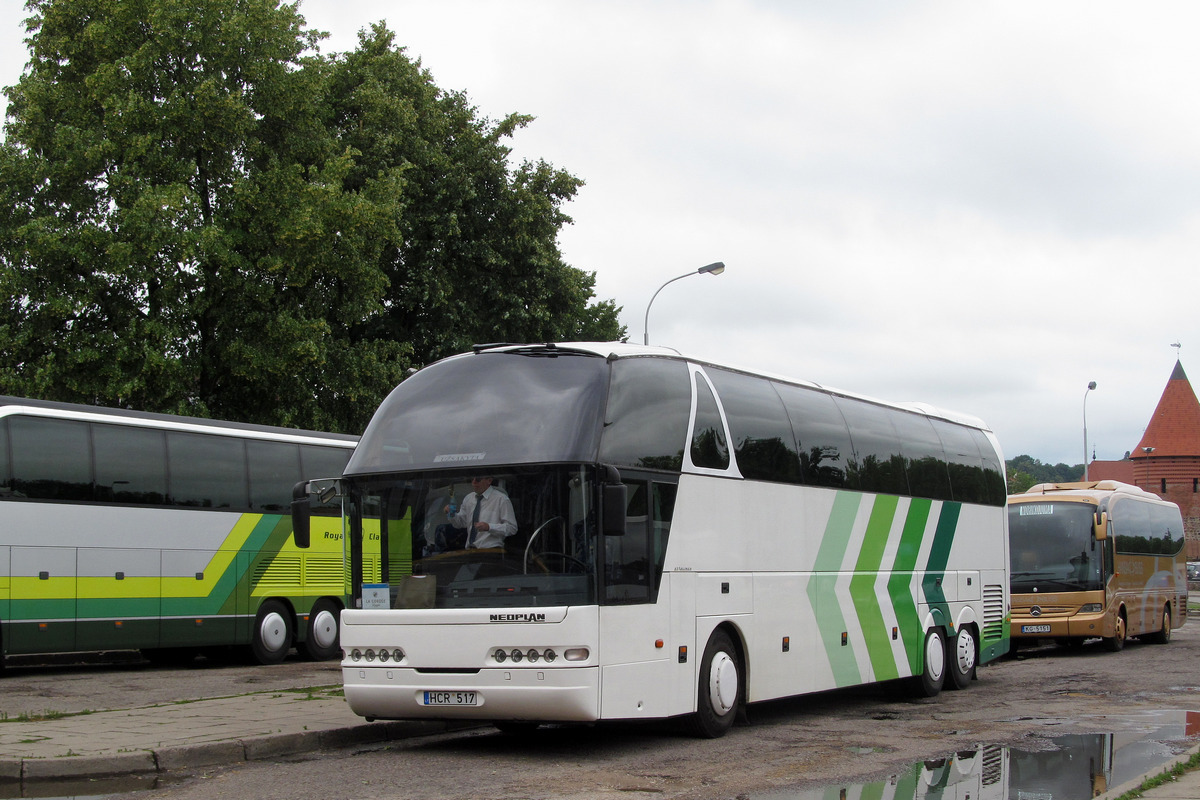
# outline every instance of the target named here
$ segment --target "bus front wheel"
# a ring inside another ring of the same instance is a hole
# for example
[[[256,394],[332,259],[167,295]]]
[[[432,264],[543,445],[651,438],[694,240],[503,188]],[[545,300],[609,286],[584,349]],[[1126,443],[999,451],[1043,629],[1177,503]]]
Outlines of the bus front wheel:
[[[1113,637],[1103,637],[1103,642],[1106,648],[1111,652],[1120,652],[1124,647],[1126,642],[1127,628],[1124,613],[1122,612],[1116,617],[1115,624],[1115,631]]]
[[[330,660],[339,654],[339,609],[336,603],[328,599],[322,598],[315,603],[308,616],[304,653],[310,659],[316,661]]]
[[[718,738],[724,735],[732,726],[742,701],[741,668],[738,653],[728,635],[723,631],[717,631],[710,638],[705,648],[699,671],[697,711],[691,717],[689,727],[694,735],[704,738]]]
[[[274,664],[282,662],[288,654],[292,645],[293,634],[290,620],[291,616],[284,605],[276,600],[267,600],[260,607],[255,619],[252,635],[251,650],[254,657],[260,664]]]
[[[947,656],[946,642],[945,637],[940,628],[935,627],[926,632],[924,644],[923,670],[916,683],[919,695],[926,697],[936,697],[944,686],[946,676]]]

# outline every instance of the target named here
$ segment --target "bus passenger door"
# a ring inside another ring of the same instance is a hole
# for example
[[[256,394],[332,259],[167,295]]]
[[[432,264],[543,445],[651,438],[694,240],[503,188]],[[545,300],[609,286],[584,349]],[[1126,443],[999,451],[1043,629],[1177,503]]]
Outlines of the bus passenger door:
[[[668,688],[674,676],[676,650],[671,635],[669,591],[662,581],[661,568],[674,496],[674,484],[651,484],[646,482],[625,480],[628,493],[625,535],[605,537],[603,552],[603,592],[600,619],[600,659],[602,674],[601,719],[630,719],[668,716],[671,712]],[[669,494],[669,502],[664,510],[664,500]]]

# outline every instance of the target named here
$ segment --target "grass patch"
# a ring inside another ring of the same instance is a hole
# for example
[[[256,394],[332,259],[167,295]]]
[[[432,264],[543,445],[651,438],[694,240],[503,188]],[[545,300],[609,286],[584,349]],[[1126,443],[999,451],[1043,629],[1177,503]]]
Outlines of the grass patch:
[[[1144,793],[1159,786],[1173,782],[1186,773],[1200,768],[1200,751],[1194,753],[1186,760],[1178,763],[1169,769],[1144,781],[1137,787],[1119,796],[1116,800],[1132,800],[1143,797]]]

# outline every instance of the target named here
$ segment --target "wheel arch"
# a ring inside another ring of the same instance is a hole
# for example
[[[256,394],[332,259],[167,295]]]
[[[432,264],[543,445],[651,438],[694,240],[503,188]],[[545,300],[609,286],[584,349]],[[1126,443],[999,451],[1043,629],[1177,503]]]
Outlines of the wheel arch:
[[[709,629],[702,639],[697,639],[697,651],[693,660],[693,682],[699,681],[704,651],[713,635],[719,632],[724,632],[729,638],[736,652],[739,664],[739,681],[741,685],[741,693],[744,703],[750,702],[749,692],[750,682],[749,678],[751,667],[748,656],[749,651],[743,630],[735,621],[727,619],[718,623]]]

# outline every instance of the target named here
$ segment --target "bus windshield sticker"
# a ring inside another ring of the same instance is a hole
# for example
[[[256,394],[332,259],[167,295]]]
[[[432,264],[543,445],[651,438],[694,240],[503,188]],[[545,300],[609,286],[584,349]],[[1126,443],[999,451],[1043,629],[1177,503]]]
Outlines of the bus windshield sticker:
[[[1019,504],[1019,516],[1030,516],[1053,515],[1054,511],[1054,506],[1049,504],[1043,505]]]

